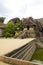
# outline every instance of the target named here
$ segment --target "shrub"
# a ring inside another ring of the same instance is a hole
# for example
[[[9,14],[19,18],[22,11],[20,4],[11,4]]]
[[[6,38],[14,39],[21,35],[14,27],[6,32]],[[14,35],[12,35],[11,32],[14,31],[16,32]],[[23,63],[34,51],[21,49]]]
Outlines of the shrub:
[[[19,35],[17,31],[15,34],[15,38],[16,37]]]
[[[8,32],[7,32],[3,35],[6,37],[10,37],[10,33]]]
[[[12,21],[10,22],[4,26],[4,36],[6,37],[9,36],[7,37],[11,37],[14,36],[12,35],[16,33],[15,32],[14,23]]]

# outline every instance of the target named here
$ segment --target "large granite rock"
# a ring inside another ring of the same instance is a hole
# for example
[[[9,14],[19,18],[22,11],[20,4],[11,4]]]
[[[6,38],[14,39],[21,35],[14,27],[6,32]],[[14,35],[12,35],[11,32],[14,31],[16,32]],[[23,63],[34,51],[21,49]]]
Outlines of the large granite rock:
[[[24,18],[20,20],[19,18],[14,18],[10,20],[14,22],[14,23],[18,22],[22,22],[22,27],[23,29],[26,28],[29,30],[30,28],[34,28],[34,31],[37,37],[41,37],[43,34],[43,27],[41,26],[43,26],[42,22],[43,24],[43,19],[34,19],[31,17],[27,17],[29,18]],[[30,31],[30,33],[31,33],[31,32]]]
[[[9,21],[11,21],[15,22],[13,23],[20,22],[20,19],[18,18],[14,18]]]
[[[22,24],[23,28],[32,27],[36,25],[35,20],[31,17],[27,17],[29,18],[23,18],[22,20]]]

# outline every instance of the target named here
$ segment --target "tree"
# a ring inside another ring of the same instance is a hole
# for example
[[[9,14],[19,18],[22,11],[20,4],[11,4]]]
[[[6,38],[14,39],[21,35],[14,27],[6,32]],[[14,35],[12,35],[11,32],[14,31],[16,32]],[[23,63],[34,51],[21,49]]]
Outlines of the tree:
[[[22,30],[22,26],[21,28],[22,24],[23,23],[19,22],[14,23],[13,21],[9,21],[4,27],[4,36],[7,37],[13,37],[15,35],[16,31],[18,31]]]
[[[5,19],[4,17],[0,17],[0,22],[2,22],[3,23]]]
[[[14,23],[11,21],[7,23],[4,27],[4,36],[7,37],[12,37],[15,33]]]
[[[16,22],[15,25],[15,30],[18,31],[22,30],[22,22]]]

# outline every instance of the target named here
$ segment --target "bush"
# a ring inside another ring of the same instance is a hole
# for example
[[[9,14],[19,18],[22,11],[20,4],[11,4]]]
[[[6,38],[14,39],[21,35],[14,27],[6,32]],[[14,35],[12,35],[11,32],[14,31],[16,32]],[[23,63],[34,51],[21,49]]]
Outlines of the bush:
[[[19,22],[18,22],[14,24],[12,21],[8,22],[4,27],[4,37],[8,37],[6,36],[10,37],[14,37],[12,36],[15,35],[15,37],[19,35],[18,34],[16,31],[18,31],[22,30],[21,24],[23,23]],[[16,32],[16,33],[15,34],[15,32]]]
[[[9,36],[7,37],[11,37],[14,36],[12,35],[16,33],[15,32],[14,23],[12,21],[10,22],[4,26],[4,36],[6,37]]]
[[[20,22],[16,22],[15,25],[15,30],[18,31],[22,30],[22,23]]]
[[[16,37],[19,35],[17,31],[15,34],[15,38]]]
[[[6,37],[10,37],[10,33],[8,32],[7,32],[3,35]]]

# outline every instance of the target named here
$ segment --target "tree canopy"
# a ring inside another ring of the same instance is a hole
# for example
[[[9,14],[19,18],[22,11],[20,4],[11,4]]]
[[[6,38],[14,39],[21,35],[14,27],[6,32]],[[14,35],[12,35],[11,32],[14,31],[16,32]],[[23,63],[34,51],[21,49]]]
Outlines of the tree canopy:
[[[18,31],[22,30],[22,26],[21,28],[22,24],[23,23],[19,22],[15,23],[15,24],[11,21],[7,23],[4,27],[4,36],[7,37],[13,37],[14,36],[16,31]]]
[[[20,22],[15,23],[15,24],[14,28],[15,26],[15,31],[20,31],[22,28],[22,23]]]
[[[5,19],[5,17],[0,17],[0,22],[2,22],[3,23]]]
[[[12,22],[13,21],[9,22],[4,26],[4,35],[5,37],[9,37],[13,36],[14,32],[15,34],[14,23]]]

